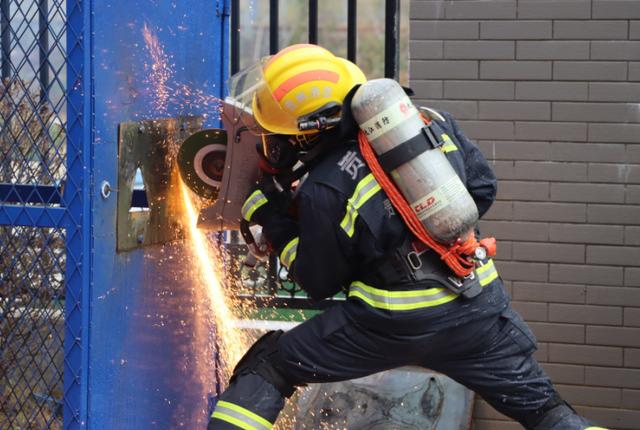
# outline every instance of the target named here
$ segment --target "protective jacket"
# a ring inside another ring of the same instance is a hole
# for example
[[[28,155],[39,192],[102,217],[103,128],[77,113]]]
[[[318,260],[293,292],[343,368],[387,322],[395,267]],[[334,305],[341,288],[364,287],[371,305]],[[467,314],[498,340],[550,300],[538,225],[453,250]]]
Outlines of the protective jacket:
[[[313,298],[322,299],[344,290],[348,298],[287,332],[270,332],[256,342],[237,366],[229,386],[220,397],[209,424],[209,430],[257,429],[270,430],[284,405],[284,397],[290,396],[297,386],[351,379],[402,366],[421,366],[447,375],[475,391],[500,412],[515,419],[529,430],[584,430],[591,425],[564,403],[532,354],[536,350],[535,338],[521,317],[510,307],[500,278],[492,261],[486,260],[474,271],[482,287],[481,293],[470,299],[453,293],[447,286],[452,272],[430,251],[423,252],[409,265],[406,257],[412,250],[412,237],[366,166],[355,142],[338,141],[334,149],[313,168],[297,194],[298,218],[260,217],[264,233],[293,277]],[[443,131],[443,150],[475,201],[481,216],[489,209],[496,193],[496,180],[483,155],[462,133],[450,115],[444,114],[444,121],[438,122]],[[242,211],[249,215],[268,200],[258,192],[249,197]],[[324,138],[336,138],[330,132]]]
[[[276,230],[265,225],[265,235],[288,235],[287,240],[276,240],[280,245],[279,253],[282,264],[289,268],[290,275],[312,298],[322,299],[343,291],[360,305],[351,308],[363,318],[369,318],[373,324],[396,310],[403,311],[400,320],[395,314],[394,321],[415,324],[416,318],[428,321],[432,328],[465,322],[482,313],[500,313],[507,302],[502,286],[490,282],[498,278],[497,270],[490,259],[477,271],[480,282],[486,291],[472,301],[474,312],[469,312],[469,301],[459,297],[447,288],[447,282],[455,282],[453,273],[439,258],[435,252],[428,250],[421,255],[421,272],[434,273],[438,276],[415,276],[406,256],[411,250],[412,235],[380,187],[363,159],[356,142],[352,140],[339,145],[313,169],[297,193],[298,220],[290,223],[285,234],[281,223]],[[442,150],[474,199],[481,216],[489,209],[496,195],[496,178],[482,153],[462,132],[450,114],[442,113],[444,121],[435,120],[444,132]],[[411,298],[400,299],[398,292],[410,291]],[[336,138],[330,134],[324,138]]]

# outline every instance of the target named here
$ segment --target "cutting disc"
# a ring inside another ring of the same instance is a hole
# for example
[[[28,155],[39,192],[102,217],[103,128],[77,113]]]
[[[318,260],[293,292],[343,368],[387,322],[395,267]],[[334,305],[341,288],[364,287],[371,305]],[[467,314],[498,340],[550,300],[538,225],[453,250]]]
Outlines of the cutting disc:
[[[217,198],[222,182],[225,166],[227,143],[226,131],[219,129],[208,129],[197,132],[184,141],[179,150],[177,160],[180,173],[183,180],[191,190],[201,197],[213,200]]]

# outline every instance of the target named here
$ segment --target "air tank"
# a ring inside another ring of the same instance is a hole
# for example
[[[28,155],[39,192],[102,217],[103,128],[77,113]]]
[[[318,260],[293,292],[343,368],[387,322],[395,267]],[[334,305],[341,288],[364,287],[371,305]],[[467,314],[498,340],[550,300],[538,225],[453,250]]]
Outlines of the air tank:
[[[405,162],[389,172],[391,177],[400,191],[431,236],[439,242],[448,245],[460,238],[464,239],[473,229],[478,219],[478,212],[475,203],[464,185],[440,148],[430,148]],[[360,128],[365,134],[378,157],[418,136],[428,142],[424,129],[425,124],[416,108],[398,83],[390,79],[375,79],[367,82],[358,89],[352,100],[351,107],[354,117]],[[438,140],[443,141],[443,136],[437,136]]]

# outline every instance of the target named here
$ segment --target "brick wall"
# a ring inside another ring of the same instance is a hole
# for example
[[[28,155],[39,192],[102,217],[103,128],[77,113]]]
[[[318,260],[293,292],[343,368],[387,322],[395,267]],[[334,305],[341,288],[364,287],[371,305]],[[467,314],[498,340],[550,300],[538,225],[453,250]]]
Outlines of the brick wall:
[[[640,0],[485,0],[415,1],[411,1],[410,80],[421,103],[452,112],[490,160],[499,178],[498,200],[483,222],[483,231],[499,238],[499,267],[516,307],[534,329],[540,343],[537,355],[561,392],[583,414],[615,429],[640,429]],[[520,429],[480,400],[475,409],[475,429]]]

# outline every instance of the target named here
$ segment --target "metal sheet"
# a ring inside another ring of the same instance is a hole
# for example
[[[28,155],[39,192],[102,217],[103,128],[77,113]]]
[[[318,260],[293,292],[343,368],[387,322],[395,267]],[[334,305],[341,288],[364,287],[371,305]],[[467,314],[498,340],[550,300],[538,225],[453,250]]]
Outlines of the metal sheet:
[[[177,149],[186,138],[202,127],[202,118],[190,118],[152,120],[124,123],[119,125],[119,150],[117,228],[117,251],[123,251],[153,244],[160,244],[183,238],[184,227],[179,222],[184,218],[176,162]],[[134,180],[138,168],[142,174],[147,200],[149,204],[148,210],[132,210],[132,203]]]
[[[334,429],[343,428],[351,430],[465,430],[470,428],[473,405],[473,393],[446,376],[418,368],[400,368],[345,382],[316,385],[310,386],[300,394],[294,412],[296,429]]]
[[[100,196],[100,185],[104,180],[118,188],[118,124],[148,119],[208,115],[204,127],[219,127],[217,107],[202,102],[203,97],[222,97],[227,66],[227,36],[228,2],[224,0],[159,1],[155,0],[101,0],[87,3],[92,27],[90,50],[83,53],[92,62],[85,67],[91,74],[91,88],[82,88],[85,93],[91,89],[92,111],[87,113],[85,121],[93,126],[92,224],[91,283],[83,285],[82,294],[89,303],[90,324],[82,327],[89,343],[82,346],[87,358],[87,377],[83,382],[88,401],[85,426],[93,430],[205,428],[207,419],[208,395],[215,390],[213,365],[202,365],[200,344],[193,337],[209,336],[198,328],[200,319],[194,306],[199,300],[187,275],[192,265],[185,257],[185,251],[180,241],[164,245],[152,245],[117,253],[117,193],[105,199]],[[147,49],[143,31],[146,27],[163,49],[170,73],[164,82],[168,97],[163,105],[158,107],[158,82],[150,82],[152,57]],[[190,98],[181,96],[185,87],[191,89]]]

